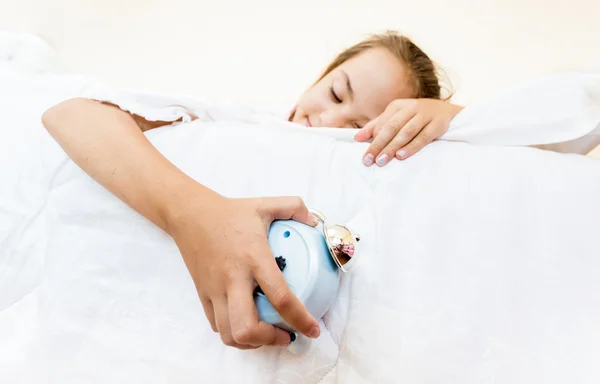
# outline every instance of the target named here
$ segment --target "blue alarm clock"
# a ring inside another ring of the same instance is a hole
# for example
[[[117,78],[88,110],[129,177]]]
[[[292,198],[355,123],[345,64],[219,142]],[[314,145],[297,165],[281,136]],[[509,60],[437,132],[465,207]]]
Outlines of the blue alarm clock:
[[[345,226],[339,225],[328,225],[320,212],[310,210],[319,219],[319,225],[314,227],[292,220],[278,220],[273,222],[269,230],[268,239],[269,244],[276,261],[291,291],[297,296],[314,318],[321,319],[332,305],[337,295],[340,279],[340,272],[348,272],[356,263],[356,245],[361,238]],[[293,333],[293,328],[284,321],[259,288],[255,294],[255,301],[260,319],[266,322]]]

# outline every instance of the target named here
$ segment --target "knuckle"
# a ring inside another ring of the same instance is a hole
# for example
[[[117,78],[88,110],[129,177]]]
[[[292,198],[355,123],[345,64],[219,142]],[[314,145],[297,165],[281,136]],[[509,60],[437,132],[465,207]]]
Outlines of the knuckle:
[[[231,262],[224,265],[223,273],[226,283],[234,283],[238,282],[243,273],[244,266],[248,265],[252,259],[252,258],[248,251],[243,251],[241,255],[241,260],[238,260],[238,262]]]
[[[411,149],[414,150],[419,148],[423,148],[427,143],[423,138],[418,138],[413,141],[413,145]]]
[[[400,145],[405,143],[410,140],[411,137],[409,133],[405,132],[402,130],[394,137],[393,142],[394,145]]]
[[[223,279],[226,287],[229,287],[235,283],[236,279],[236,275],[235,266],[228,266],[223,272]]]
[[[252,200],[253,204],[254,202],[253,208],[256,212],[261,213],[261,214],[267,211],[268,203],[268,199],[270,198],[263,197],[259,197]]]
[[[246,245],[247,247],[245,250],[241,251],[239,259],[228,267],[226,271],[226,280],[233,285],[237,284],[241,281],[243,281],[248,278],[248,276],[260,266],[260,254],[261,256],[260,248],[256,242],[252,241]]]
[[[247,267],[250,272],[255,271],[260,268],[261,264],[257,257],[252,255],[249,255],[246,259],[245,263]],[[256,255],[261,255],[257,251]]]
[[[297,196],[293,197],[292,198],[292,204],[297,208],[301,208],[304,206],[304,202],[302,198]]]
[[[397,130],[397,127],[396,127],[392,124],[389,122],[387,122],[381,129],[382,132],[391,132]]]
[[[421,127],[417,124],[411,122],[411,123],[406,125],[405,129],[401,130],[407,135],[411,135],[409,136],[414,137],[419,131]]]
[[[285,312],[291,308],[293,301],[292,295],[288,291],[281,289],[274,295],[273,302],[273,306],[280,312]]]
[[[254,339],[256,334],[255,330],[251,327],[247,327],[240,329],[236,330],[233,334],[233,339],[236,343],[241,344],[251,344]]]
[[[372,143],[370,147],[370,152],[377,152],[377,153],[382,151],[383,150],[383,146],[381,144],[377,143]]]
[[[403,144],[402,142],[396,141],[394,142],[392,142],[386,149],[386,153],[389,152],[388,155],[389,157],[393,157],[395,152],[402,148]]]
[[[425,133],[421,135],[420,140],[421,143],[426,144],[432,141],[433,140],[433,136],[431,134],[427,134]]]

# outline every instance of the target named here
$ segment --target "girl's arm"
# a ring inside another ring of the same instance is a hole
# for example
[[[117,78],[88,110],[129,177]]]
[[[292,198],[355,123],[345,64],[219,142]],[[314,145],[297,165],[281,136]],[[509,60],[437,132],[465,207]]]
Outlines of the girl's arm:
[[[76,164],[103,186],[163,230],[168,230],[168,219],[170,212],[175,208],[169,204],[176,201],[177,194],[183,193],[193,182],[158,152],[142,132],[171,123],[167,122],[150,122],[139,116],[129,114],[112,105],[86,99],[71,99],[52,107],[43,114],[42,121],[47,130]],[[216,194],[198,185],[194,185],[196,192],[200,192],[208,198]]]
[[[179,249],[194,282],[207,318],[224,343],[241,349],[254,348],[264,345],[288,345],[291,337],[287,332],[259,321],[252,294],[258,284],[276,309],[293,328],[310,337],[318,337],[319,325],[290,289],[273,259],[267,240],[267,230],[274,219],[293,219],[311,225],[317,224],[300,198],[290,197],[247,199],[231,199],[224,197],[193,180],[168,161],[147,139],[143,132],[169,123],[165,122],[150,122],[140,117],[127,113],[112,105],[86,99],[77,98],[62,102],[46,111],[41,118],[44,126],[76,164],[113,194],[172,236]]]

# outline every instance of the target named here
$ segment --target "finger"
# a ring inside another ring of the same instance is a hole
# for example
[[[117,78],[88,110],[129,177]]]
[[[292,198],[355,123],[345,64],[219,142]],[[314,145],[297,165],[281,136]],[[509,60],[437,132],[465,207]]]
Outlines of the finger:
[[[286,220],[291,219],[314,227],[318,224],[318,220],[308,209],[301,197],[274,197],[270,198],[267,198],[262,201],[261,208],[262,214],[267,216],[272,220]]]
[[[410,113],[410,110],[404,108],[404,105],[401,100],[396,100],[388,105],[382,114],[378,118],[375,126],[373,130],[373,137],[377,137],[380,132],[395,115],[401,112]]]
[[[365,153],[363,162],[367,165],[372,164],[375,159],[378,165],[384,165],[391,159],[390,155],[383,153],[384,148],[391,142],[393,138],[403,130],[404,125],[408,122],[415,116],[413,111],[409,110],[401,110],[385,122],[379,132],[375,136],[369,147]]]
[[[369,122],[355,134],[354,139],[357,141],[362,142],[367,141],[372,138],[374,129],[377,123],[378,119],[377,117]]]
[[[303,305],[296,295],[292,292],[279,269],[275,263],[262,263],[254,272],[256,280],[273,307],[290,326],[308,337],[315,338],[319,336],[320,332],[319,324]],[[263,251],[264,258],[273,258],[270,248],[266,247]]]
[[[379,166],[383,166],[397,155],[398,157],[400,152],[399,150],[408,144],[412,140],[418,136],[423,129],[427,126],[429,122],[423,119],[420,115],[416,115],[406,123],[399,133],[394,137],[382,151],[377,163]],[[382,157],[386,161],[379,161]]]
[[[215,312],[215,318],[218,331],[220,335],[222,341],[225,345],[233,347],[244,350],[247,349],[252,349],[256,348],[255,346],[245,345],[241,345],[236,343],[231,333],[227,300],[228,299],[224,298],[216,302],[213,301],[213,305]]]
[[[419,110],[419,99],[397,99],[388,104],[388,105],[383,113],[379,116],[377,125],[374,129],[373,136],[376,137],[383,126],[389,120],[394,116],[401,112],[403,112],[410,115],[409,120],[413,116],[417,114]]]
[[[210,299],[202,297],[200,298],[205,314],[205,315],[209,322],[213,331],[218,333],[218,331],[215,320],[214,309]]]
[[[258,313],[253,294],[253,284],[249,282],[245,284],[238,283],[228,291],[228,298],[230,325],[233,339],[237,344],[242,345],[259,346],[268,345],[287,346],[290,342],[290,333],[259,320]]]
[[[396,156],[399,160],[403,160],[413,155],[419,151],[436,138],[436,136],[433,132],[437,129],[430,123],[409,143],[396,152]]]

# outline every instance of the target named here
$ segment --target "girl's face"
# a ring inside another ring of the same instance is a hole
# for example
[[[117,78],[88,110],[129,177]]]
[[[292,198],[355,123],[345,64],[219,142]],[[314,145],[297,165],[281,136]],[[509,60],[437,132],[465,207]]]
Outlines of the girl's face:
[[[384,48],[368,50],[348,60],[333,70],[301,96],[295,108],[293,122],[310,127],[361,128],[368,122],[381,114],[392,100],[404,98],[416,98],[415,92],[412,88],[408,72],[396,57]]]

